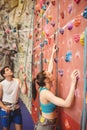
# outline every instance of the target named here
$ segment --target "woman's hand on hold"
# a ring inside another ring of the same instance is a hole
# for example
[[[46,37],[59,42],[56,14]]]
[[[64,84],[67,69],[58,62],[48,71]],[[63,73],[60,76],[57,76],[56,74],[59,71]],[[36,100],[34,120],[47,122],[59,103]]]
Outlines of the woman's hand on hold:
[[[74,70],[71,75],[72,82],[75,83],[76,83],[77,79],[78,81],[79,75],[79,71],[78,70]]]

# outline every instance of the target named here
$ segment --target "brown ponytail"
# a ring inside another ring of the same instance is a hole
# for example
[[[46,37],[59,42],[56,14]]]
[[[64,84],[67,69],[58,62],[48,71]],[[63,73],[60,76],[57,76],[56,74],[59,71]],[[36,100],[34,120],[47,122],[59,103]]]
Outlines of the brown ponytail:
[[[45,71],[42,71],[38,73],[36,77],[36,78],[33,79],[32,84],[32,97],[35,101],[37,94],[36,85],[36,81],[39,86],[40,87],[44,87],[45,86],[45,82],[46,76]]]

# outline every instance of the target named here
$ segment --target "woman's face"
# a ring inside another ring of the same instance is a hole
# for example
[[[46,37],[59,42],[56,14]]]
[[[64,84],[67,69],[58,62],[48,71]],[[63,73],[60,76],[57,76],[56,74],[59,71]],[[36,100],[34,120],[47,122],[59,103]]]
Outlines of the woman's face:
[[[45,71],[46,75],[47,78],[49,82],[52,82],[53,78],[53,75],[47,71]]]

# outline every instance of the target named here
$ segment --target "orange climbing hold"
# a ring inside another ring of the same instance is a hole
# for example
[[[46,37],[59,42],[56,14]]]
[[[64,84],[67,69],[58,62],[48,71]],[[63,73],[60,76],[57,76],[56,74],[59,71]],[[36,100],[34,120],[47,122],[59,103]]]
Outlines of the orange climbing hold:
[[[79,16],[78,15],[75,19],[74,24],[77,28],[80,24],[81,22],[81,17]]]

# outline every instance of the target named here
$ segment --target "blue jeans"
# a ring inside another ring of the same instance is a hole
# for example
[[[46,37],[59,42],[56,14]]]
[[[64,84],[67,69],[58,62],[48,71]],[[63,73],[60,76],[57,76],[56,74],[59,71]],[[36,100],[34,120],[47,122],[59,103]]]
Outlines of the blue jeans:
[[[7,111],[1,110],[1,116],[2,126],[5,127],[9,127],[11,123],[12,122],[16,124],[20,124],[21,126],[22,122],[22,118],[21,111],[20,109],[16,109],[16,110],[8,112],[10,113],[5,112]]]

